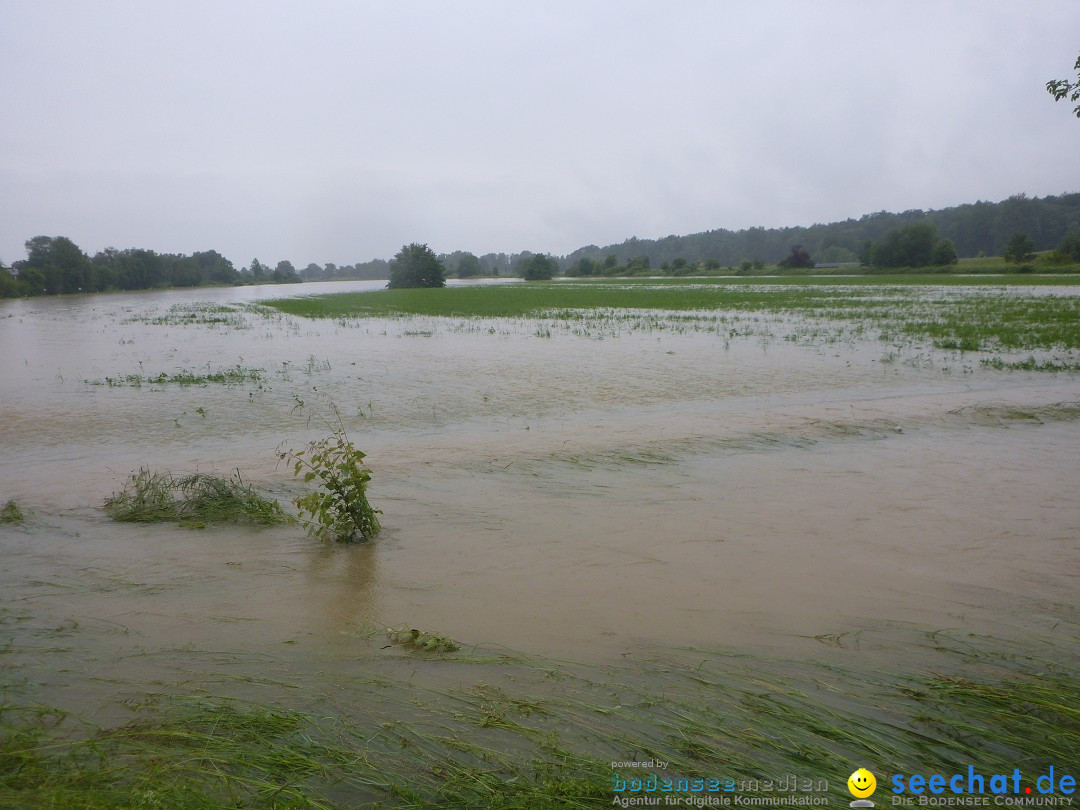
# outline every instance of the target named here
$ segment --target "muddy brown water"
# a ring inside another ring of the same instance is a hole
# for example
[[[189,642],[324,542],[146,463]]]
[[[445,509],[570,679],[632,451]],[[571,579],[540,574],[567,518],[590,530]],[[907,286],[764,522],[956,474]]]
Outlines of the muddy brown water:
[[[464,643],[577,659],[615,661],[694,645],[797,656],[871,639],[942,629],[1019,638],[1051,629],[1078,593],[1080,523],[1080,379],[1075,375],[993,371],[969,356],[912,346],[895,351],[874,339],[793,343],[783,340],[784,319],[754,317],[742,338],[684,329],[547,324],[550,338],[532,320],[374,319],[342,324],[236,310],[222,323],[198,323],[203,304],[237,306],[263,297],[365,287],[341,284],[94,296],[0,302],[0,502],[13,497],[32,513],[26,526],[0,528],[0,607],[9,650],[4,671],[41,689],[107,691],[110,683],[151,687],[216,673],[286,678],[312,667],[342,667],[373,643],[370,628],[402,623],[447,634]],[[302,491],[274,452],[325,435],[332,401],[374,472],[370,500],[383,511],[384,534],[374,543],[348,547],[321,544],[296,527],[188,529],[112,523],[99,507],[139,466],[232,474],[287,502]],[[261,382],[243,384],[108,386],[105,378],[236,368],[261,369]]]

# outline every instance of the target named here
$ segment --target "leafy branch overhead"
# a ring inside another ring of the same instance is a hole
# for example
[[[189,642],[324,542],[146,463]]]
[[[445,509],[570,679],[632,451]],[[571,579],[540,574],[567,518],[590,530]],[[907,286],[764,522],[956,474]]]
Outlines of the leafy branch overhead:
[[[1074,67],[1077,72],[1077,77],[1075,81],[1071,81],[1067,79],[1054,80],[1047,82],[1046,87],[1047,91],[1054,97],[1055,101],[1066,99],[1074,102],[1080,100],[1080,57],[1078,57]],[[1073,110],[1076,117],[1080,118],[1080,103]]]

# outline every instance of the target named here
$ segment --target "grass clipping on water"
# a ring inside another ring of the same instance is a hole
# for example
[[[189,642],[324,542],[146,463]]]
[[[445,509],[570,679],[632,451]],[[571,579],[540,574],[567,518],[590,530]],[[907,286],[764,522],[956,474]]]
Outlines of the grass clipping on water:
[[[177,522],[189,528],[201,528],[213,523],[251,523],[265,525],[291,522],[292,518],[283,511],[277,501],[265,498],[243,483],[238,472],[233,478],[227,479],[200,473],[179,477],[165,471],[153,472],[145,467],[133,474],[124,489],[105,500],[104,509],[112,519],[125,522]]]

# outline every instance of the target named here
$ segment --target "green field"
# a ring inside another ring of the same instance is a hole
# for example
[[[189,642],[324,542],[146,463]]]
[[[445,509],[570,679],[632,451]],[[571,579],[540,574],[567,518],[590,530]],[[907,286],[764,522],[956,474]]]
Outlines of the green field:
[[[973,351],[1080,349],[1080,297],[1070,294],[1025,294],[1035,286],[1058,286],[1070,282],[1068,278],[1021,275],[1004,277],[951,276],[943,286],[941,277],[896,277],[880,276],[754,280],[620,280],[371,291],[274,300],[264,303],[285,313],[305,317],[342,319],[422,315],[450,318],[551,318],[565,320],[617,317],[643,311],[692,314],[698,320],[721,320],[734,313],[770,313],[876,330],[882,338],[928,339],[939,348]]]

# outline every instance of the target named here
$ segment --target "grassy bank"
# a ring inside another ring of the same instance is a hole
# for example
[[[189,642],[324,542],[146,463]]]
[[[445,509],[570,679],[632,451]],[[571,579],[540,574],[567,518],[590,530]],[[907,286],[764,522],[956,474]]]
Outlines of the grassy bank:
[[[1080,743],[1080,674],[1074,657],[1051,639],[1017,648],[996,640],[928,633],[918,653],[932,656],[920,671],[855,670],[831,663],[794,663],[708,650],[683,650],[659,660],[616,668],[477,651],[435,656],[401,650],[359,664],[353,679],[306,701],[296,693],[258,703],[208,695],[152,696],[131,705],[129,721],[103,730],[37,704],[21,703],[19,690],[9,687],[0,706],[0,806],[18,808],[405,807],[580,808],[610,806],[614,776],[731,780],[742,793],[762,795],[761,780],[778,780],[788,775],[827,781],[830,804],[847,800],[846,777],[860,765],[876,773],[882,799],[890,773],[956,773],[973,764],[985,774],[1021,772],[1026,785],[1051,768],[1074,774]],[[612,761],[664,761],[663,768],[612,768]],[[705,794],[683,789],[683,799]]]

